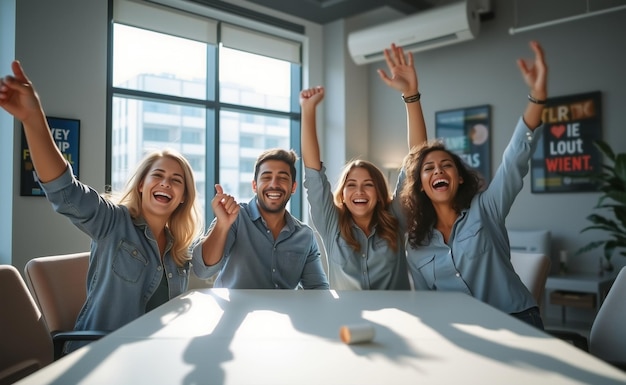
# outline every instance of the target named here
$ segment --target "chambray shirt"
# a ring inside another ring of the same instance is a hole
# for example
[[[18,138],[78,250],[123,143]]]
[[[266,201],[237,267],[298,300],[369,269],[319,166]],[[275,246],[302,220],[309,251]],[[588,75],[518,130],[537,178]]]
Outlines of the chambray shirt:
[[[248,203],[240,203],[239,215],[229,230],[222,259],[210,268],[213,273],[219,273],[213,286],[234,289],[329,289],[328,281],[322,265],[319,249],[312,229],[292,216],[289,212],[285,212],[286,224],[275,240],[261,215],[255,197]],[[193,254],[202,254],[199,245]],[[215,226],[215,218],[210,227]]]
[[[41,184],[55,211],[65,216],[82,231],[92,238],[90,260],[87,279],[87,294],[86,301],[77,318],[75,330],[95,330],[112,331],[139,317],[146,312],[146,305],[164,276],[163,269],[167,279],[170,299],[186,291],[191,265],[199,277],[210,277],[201,259],[188,262],[182,267],[177,266],[171,256],[172,236],[167,230],[167,244],[162,264],[157,241],[143,218],[132,219],[126,206],[114,204],[100,195],[98,192],[74,178],[70,166],[58,179]],[[74,350],[84,344],[80,342],[69,342],[66,351]]]
[[[515,198],[523,186],[523,178],[529,170],[529,161],[543,127],[531,131],[520,117],[510,142],[503,154],[502,161],[487,189],[474,197],[469,208],[462,211],[453,226],[448,244],[444,243],[443,235],[436,229],[432,229],[432,240],[428,245],[415,248],[407,247],[407,256],[410,269],[416,289],[459,291],[469,294],[484,302],[509,314],[523,311],[537,305],[529,291],[515,272],[510,261],[510,249],[505,221]]]
[[[320,171],[305,167],[305,179],[303,184],[306,189],[313,223],[322,238],[329,262],[329,277],[331,289],[342,290],[409,290],[410,286],[405,254],[404,240],[398,231],[397,243],[398,247],[396,251],[391,248],[386,240],[380,237],[374,227],[369,237],[354,223],[352,223],[352,232],[360,244],[360,251],[356,251],[345,240],[340,233],[338,208],[334,205],[330,184],[327,178],[324,165]]]

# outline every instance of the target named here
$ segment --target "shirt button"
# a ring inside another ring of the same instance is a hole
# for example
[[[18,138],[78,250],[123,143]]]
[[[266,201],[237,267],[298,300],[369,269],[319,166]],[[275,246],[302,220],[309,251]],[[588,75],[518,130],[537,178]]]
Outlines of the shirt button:
[[[275,288],[278,288],[278,286],[279,285],[275,284]]]
[[[157,268],[158,271],[161,271],[162,270],[162,266],[160,264]]]
[[[529,132],[527,132],[526,135],[527,136],[527,140],[530,140],[528,141],[532,140],[533,136],[533,133]]]
[[[168,276],[168,278],[172,278],[172,273],[169,273]]]
[[[362,254],[362,257],[365,258],[367,256],[364,254]]]
[[[461,276],[460,273],[457,272],[455,275],[457,276],[455,277],[460,277]]]
[[[271,272],[274,272],[275,274],[276,270],[275,268],[271,270],[273,271]]]

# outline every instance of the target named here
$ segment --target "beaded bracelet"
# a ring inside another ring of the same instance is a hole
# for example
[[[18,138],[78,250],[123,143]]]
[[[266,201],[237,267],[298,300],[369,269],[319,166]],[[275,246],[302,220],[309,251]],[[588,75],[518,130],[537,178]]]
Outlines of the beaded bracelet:
[[[529,94],[528,95],[528,100],[533,103],[538,104],[542,104],[540,105],[546,104],[547,100],[540,100],[535,98]]]
[[[413,103],[419,101],[421,97],[421,95],[419,92],[415,95],[414,95],[406,97],[403,95],[402,94],[402,98],[405,103]]]

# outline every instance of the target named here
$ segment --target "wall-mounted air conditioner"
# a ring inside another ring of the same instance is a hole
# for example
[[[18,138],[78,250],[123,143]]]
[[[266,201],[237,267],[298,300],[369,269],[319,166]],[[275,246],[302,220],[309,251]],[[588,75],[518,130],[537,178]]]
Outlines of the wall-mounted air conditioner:
[[[480,13],[485,11],[478,8],[479,0],[467,0],[450,4],[425,11],[397,20],[350,33],[347,42],[349,53],[357,65],[384,60],[383,50],[393,43],[403,47],[405,51],[418,52],[460,42],[474,38],[478,34],[480,25]]]

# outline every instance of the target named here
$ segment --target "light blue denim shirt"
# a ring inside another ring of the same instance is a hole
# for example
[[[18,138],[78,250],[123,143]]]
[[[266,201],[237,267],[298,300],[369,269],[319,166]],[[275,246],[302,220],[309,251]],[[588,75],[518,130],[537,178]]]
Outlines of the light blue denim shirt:
[[[312,229],[292,216],[289,212],[285,212],[286,224],[275,240],[272,233],[261,216],[255,197],[248,203],[240,203],[239,215],[229,230],[222,258],[219,263],[210,267],[213,273],[219,273],[213,286],[234,289],[329,289],[328,281],[322,265],[319,249]],[[194,256],[201,253],[201,245],[194,249]],[[216,219],[211,223],[211,228],[215,225]]]
[[[329,272],[330,288],[337,290],[409,290],[410,286],[405,253],[404,240],[398,231],[397,243],[398,247],[396,251],[391,248],[386,240],[380,237],[374,228],[368,237],[356,224],[352,223],[352,233],[358,241],[360,246],[360,251],[356,251],[345,240],[340,233],[338,208],[334,205],[330,184],[326,175],[326,170],[323,165],[320,171],[305,167],[305,179],[303,184],[307,192],[307,196],[310,206],[311,218],[323,241],[329,263]]]
[[[537,305],[532,296],[515,272],[510,261],[510,249],[505,220],[516,197],[523,187],[523,179],[529,169],[529,161],[543,127],[531,131],[520,118],[510,141],[503,154],[502,161],[487,189],[474,197],[469,208],[462,211],[454,224],[448,244],[445,243],[441,233],[434,228],[430,245],[415,248],[407,247],[407,256],[410,269],[416,289],[460,291],[473,296],[509,314],[523,311]]]
[[[87,280],[87,298],[77,318],[75,330],[96,330],[113,331],[144,314],[146,310],[146,304],[159,285],[165,271],[168,282],[169,294],[170,299],[187,290],[191,262],[187,262],[184,266],[178,267],[172,258],[170,251],[173,243],[172,235],[167,231],[168,240],[162,265],[157,242],[146,222],[142,218],[132,219],[126,206],[114,204],[103,197],[96,191],[73,177],[71,167],[68,166],[67,170],[58,178],[50,182],[41,184],[55,211],[69,218],[72,223],[92,238],[90,261]],[[210,277],[202,260],[193,261],[194,271],[199,277]],[[73,350],[82,344],[77,342],[70,342],[67,351]]]

